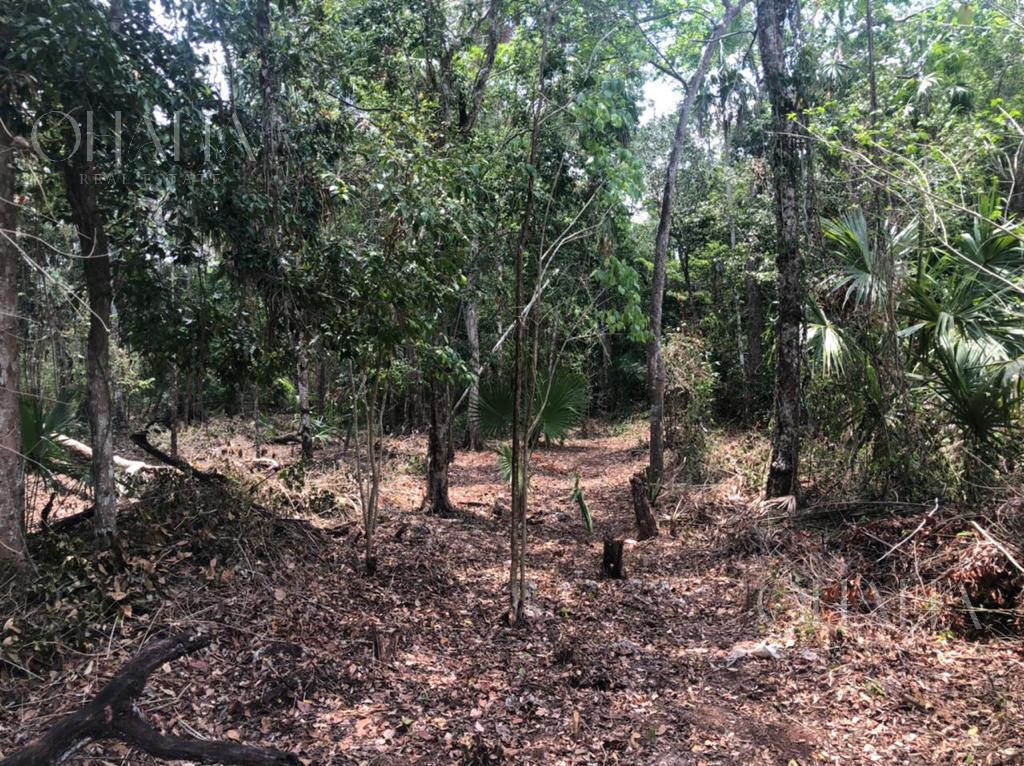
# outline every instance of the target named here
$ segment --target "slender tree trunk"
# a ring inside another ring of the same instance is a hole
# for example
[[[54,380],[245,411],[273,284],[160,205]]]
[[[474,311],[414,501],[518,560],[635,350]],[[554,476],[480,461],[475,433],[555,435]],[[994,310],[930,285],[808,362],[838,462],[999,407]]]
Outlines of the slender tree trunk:
[[[19,394],[19,333],[17,280],[19,255],[13,241],[17,227],[17,207],[13,204],[16,174],[13,143],[4,126],[0,126],[0,233],[0,563],[7,562],[19,567],[28,563],[28,554],[25,542],[25,500],[24,461],[21,450],[21,432]]]
[[[179,423],[181,403],[180,388],[180,372],[176,363],[172,363],[171,374],[172,377],[170,403],[170,455],[176,459],[179,455],[179,446],[178,442],[179,432]]]
[[[300,436],[303,461],[311,461],[313,457],[313,439],[309,398],[308,343],[304,335],[300,334],[298,341],[297,362],[297,387],[300,422]]]
[[[684,279],[686,294],[686,305],[684,313],[688,316],[695,316],[694,294],[690,268],[690,260],[689,253],[682,241],[679,240],[677,250],[678,256]]]
[[[476,412],[479,400],[479,377],[481,357],[479,334],[479,320],[477,303],[478,297],[475,292],[477,280],[475,270],[470,270],[468,290],[469,294],[465,304],[465,320],[467,339],[469,347],[471,367],[474,377],[469,389],[468,404],[470,413]],[[468,446],[470,450],[478,450],[483,446],[479,426],[474,417],[469,417],[468,422]]]
[[[757,0],[758,38],[765,84],[772,106],[774,129],[771,154],[776,202],[778,294],[779,312],[777,327],[777,363],[775,389],[775,420],[765,494],[767,498],[798,495],[799,475],[802,329],[803,309],[802,259],[800,245],[800,124],[789,118],[800,109],[796,83],[787,65],[785,27],[795,10],[794,0]]]
[[[515,286],[514,290],[513,369],[512,383],[513,401],[512,426],[510,541],[509,604],[508,621],[510,625],[521,624],[525,612],[527,592],[525,563],[529,473],[529,401],[526,390],[527,340],[525,308],[525,251],[528,237],[533,225],[536,174],[531,172],[527,174],[526,198],[514,251]],[[532,108],[531,136],[528,163],[531,168],[536,168],[540,150],[541,117],[545,98],[545,72],[547,56],[547,27],[553,20],[553,12],[546,18],[542,32],[539,58],[537,87]]]
[[[112,271],[107,239],[98,205],[96,181],[93,168],[77,155],[67,163],[64,170],[67,196],[77,230],[82,254],[90,314],[90,322],[87,346],[87,406],[93,455],[92,464],[96,532],[101,541],[108,542],[115,538],[117,523],[117,496],[113,460],[113,412],[111,391],[110,338],[112,295]]]
[[[758,384],[763,355],[763,347],[764,320],[761,289],[757,279],[758,259],[752,255],[745,264],[745,302],[747,325],[747,346],[744,395],[745,415],[748,421],[752,417],[756,396],[759,389]]]
[[[696,69],[686,85],[686,94],[679,108],[678,117],[667,166],[655,243],[654,266],[650,311],[651,339],[648,348],[648,380],[650,404],[650,436],[649,481],[653,486],[660,482],[664,471],[664,409],[665,375],[661,352],[662,312],[666,280],[667,256],[676,186],[681,158],[693,105],[721,36],[741,12],[747,0],[741,0],[736,5],[726,5],[725,12],[705,46]]]

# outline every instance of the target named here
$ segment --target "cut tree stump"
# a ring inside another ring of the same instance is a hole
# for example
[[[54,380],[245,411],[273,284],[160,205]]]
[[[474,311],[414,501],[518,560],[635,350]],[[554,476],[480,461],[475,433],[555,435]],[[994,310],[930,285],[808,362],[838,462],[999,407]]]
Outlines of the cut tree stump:
[[[209,741],[160,733],[145,720],[136,703],[151,674],[162,665],[209,645],[210,637],[199,633],[190,633],[152,641],[143,647],[90,702],[60,720],[46,732],[22,749],[0,760],[0,766],[44,766],[63,762],[73,753],[90,741],[109,739],[118,740],[157,758],[168,760],[184,760],[206,764],[230,764],[238,766],[297,766],[300,762],[294,755],[277,750],[223,741]]]
[[[658,525],[651,508],[650,499],[646,477],[643,472],[639,472],[630,479],[630,483],[638,533],[638,539],[642,541],[659,536]]]
[[[602,573],[604,577],[615,579],[625,579],[623,559],[624,547],[624,540],[605,537],[603,544]]]

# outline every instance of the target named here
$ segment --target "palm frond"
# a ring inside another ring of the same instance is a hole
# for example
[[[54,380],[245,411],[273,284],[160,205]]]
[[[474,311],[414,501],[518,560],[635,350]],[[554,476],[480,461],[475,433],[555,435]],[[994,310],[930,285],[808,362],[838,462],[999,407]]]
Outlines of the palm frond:
[[[816,301],[808,301],[806,312],[806,346],[814,365],[826,376],[842,373],[851,355],[851,347],[841,328],[832,321]]]
[[[586,411],[588,391],[586,378],[578,373],[558,370],[552,377],[538,381],[531,409],[534,420],[530,442],[535,436],[544,435],[548,440],[565,438],[571,430],[581,423]],[[485,435],[492,437],[505,437],[511,433],[514,401],[511,387],[504,381],[492,381],[481,386],[479,399],[471,405],[469,415]]]

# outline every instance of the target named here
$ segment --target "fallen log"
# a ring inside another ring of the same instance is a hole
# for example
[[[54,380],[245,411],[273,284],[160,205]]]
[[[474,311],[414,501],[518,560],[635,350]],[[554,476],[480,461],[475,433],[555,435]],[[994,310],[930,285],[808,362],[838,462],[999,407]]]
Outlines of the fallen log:
[[[122,470],[130,476],[142,472],[157,472],[167,470],[164,466],[149,465],[143,461],[127,459],[114,454],[113,461],[115,468]],[[93,454],[91,447],[79,441],[64,435],[56,435],[53,440],[61,446],[75,454],[87,463],[92,460]]]
[[[24,748],[0,760],[0,766],[41,766],[60,763],[88,742],[109,739],[121,741],[152,756],[168,760],[184,760],[206,764],[234,764],[238,766],[297,766],[300,762],[294,755],[277,750],[225,741],[207,741],[194,738],[163,734],[150,725],[137,707],[137,701],[153,672],[162,665],[203,648],[210,643],[210,637],[197,633],[155,640],[144,646],[136,656],[124,666],[92,700],[59,721],[47,731]]]
[[[270,457],[257,457],[249,459],[249,462],[253,465],[274,472],[278,471],[280,468],[279,462]]]
[[[148,454],[167,465],[192,476],[201,481],[207,482],[224,480],[224,476],[215,472],[208,472],[198,469],[183,459],[170,455],[152,444],[149,440],[147,431],[142,431],[131,435],[131,441]]]

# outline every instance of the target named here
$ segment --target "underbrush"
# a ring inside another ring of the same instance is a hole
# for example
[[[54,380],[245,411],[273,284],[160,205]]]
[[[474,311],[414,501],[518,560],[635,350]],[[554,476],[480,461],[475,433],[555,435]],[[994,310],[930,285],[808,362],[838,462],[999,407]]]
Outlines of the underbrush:
[[[0,628],[0,664],[12,672],[38,676],[60,666],[67,654],[91,652],[117,638],[129,623],[157,622],[168,596],[185,582],[206,584],[227,583],[245,570],[265,568],[286,553],[315,544],[318,532],[307,524],[278,516],[254,500],[252,494],[230,481],[199,482],[173,473],[160,473],[147,483],[138,499],[121,509],[117,545],[97,551],[90,524],[84,523],[62,532],[40,532],[29,539],[34,569],[25,577],[11,577],[0,586],[0,613],[7,616]]]
[[[758,610],[766,627],[829,643],[857,623],[903,635],[956,636],[974,640],[1020,635],[1024,630],[1024,497],[1019,476],[1008,477],[985,497],[970,504],[935,499],[922,503],[896,500],[825,500],[821,493],[837,481],[832,475],[810,483],[815,489],[813,504],[797,511],[779,504],[759,502],[759,473],[768,447],[746,433],[715,433],[708,463],[708,484],[673,484],[661,504],[670,535],[695,539],[750,569],[751,594],[749,606]]]

